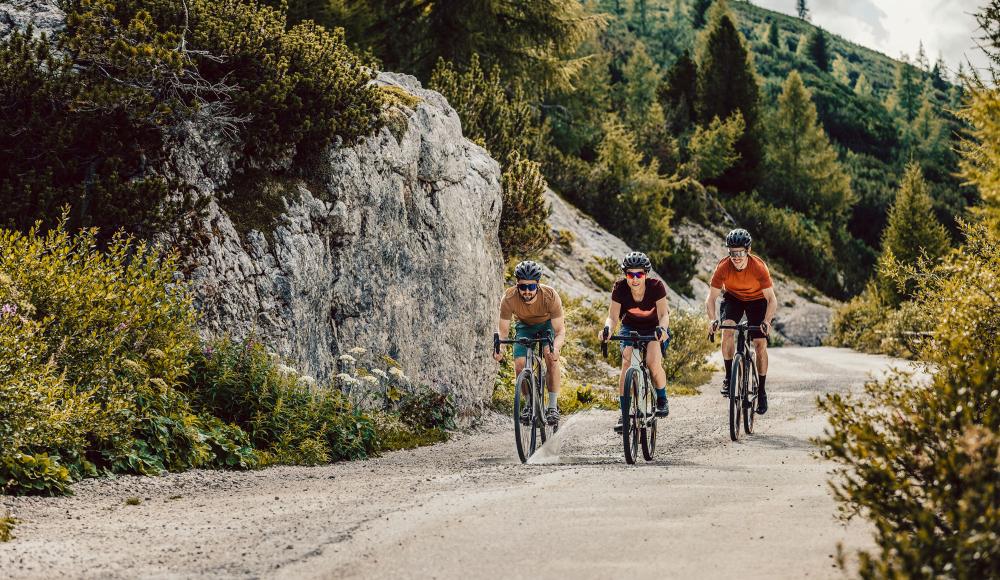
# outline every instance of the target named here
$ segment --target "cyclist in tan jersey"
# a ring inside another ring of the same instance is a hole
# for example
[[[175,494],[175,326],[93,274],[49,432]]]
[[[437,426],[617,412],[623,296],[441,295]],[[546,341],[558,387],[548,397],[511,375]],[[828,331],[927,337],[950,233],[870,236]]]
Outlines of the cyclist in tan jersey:
[[[557,426],[560,417],[557,400],[560,384],[559,354],[565,340],[565,327],[563,311],[560,297],[552,287],[540,284],[541,268],[533,261],[522,261],[515,269],[516,286],[507,289],[501,301],[498,333],[500,337],[508,337],[512,317],[517,319],[514,324],[516,337],[533,338],[536,333],[551,333],[553,337],[553,348],[545,347],[544,354],[546,358],[548,399],[546,411],[546,423]],[[526,362],[525,346],[514,344],[515,378],[524,369]],[[530,419],[530,415],[522,415],[521,420],[525,425]],[[497,361],[503,360],[502,351],[494,356]],[[524,411],[530,414],[530,408],[526,406]]]
[[[755,348],[758,371],[759,388],[757,414],[764,414],[768,410],[765,383],[768,367],[767,336],[775,314],[777,302],[768,268],[760,258],[750,253],[752,238],[745,229],[734,229],[727,235],[726,242],[729,256],[720,261],[710,283],[709,295],[706,301],[706,310],[710,325],[710,332],[716,332],[720,318],[724,325],[738,324],[745,313],[750,326],[762,325],[762,330],[753,329],[749,332]],[[734,330],[723,330],[721,349],[725,365],[726,375],[721,393],[728,398],[733,358],[736,350]],[[716,314],[716,303],[721,293],[723,299],[717,318]]]

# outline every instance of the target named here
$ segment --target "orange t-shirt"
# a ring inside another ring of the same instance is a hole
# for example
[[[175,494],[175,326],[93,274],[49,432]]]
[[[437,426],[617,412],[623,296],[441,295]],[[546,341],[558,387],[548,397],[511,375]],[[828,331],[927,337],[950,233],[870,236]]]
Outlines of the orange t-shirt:
[[[747,266],[742,270],[737,270],[729,257],[723,258],[719,263],[711,280],[710,284],[713,288],[722,289],[742,301],[750,301],[764,298],[763,290],[773,286],[769,271],[762,259],[750,254]]]

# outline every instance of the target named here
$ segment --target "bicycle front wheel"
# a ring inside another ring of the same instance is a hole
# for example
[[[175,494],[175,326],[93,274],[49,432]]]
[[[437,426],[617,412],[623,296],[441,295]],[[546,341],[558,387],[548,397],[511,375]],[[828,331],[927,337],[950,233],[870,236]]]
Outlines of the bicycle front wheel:
[[[657,421],[655,403],[655,395],[649,377],[645,375],[645,398],[643,427],[640,432],[640,440],[644,459],[648,462],[653,460],[655,450],[657,430]]]
[[[515,381],[515,389],[513,413],[516,449],[521,462],[525,463],[534,451],[536,442],[535,427],[535,413],[534,388],[531,374],[529,370],[523,370]],[[522,424],[521,417],[526,411],[529,418],[528,425]]]
[[[622,433],[625,458],[628,464],[635,464],[638,455],[640,411],[639,404],[639,387],[638,371],[631,367],[627,372],[624,385],[623,418]]]
[[[742,358],[737,358],[733,363],[729,384],[729,432],[732,441],[737,441],[740,433],[740,427],[741,415],[743,408],[743,403],[742,399],[743,393],[741,388],[744,372]]]

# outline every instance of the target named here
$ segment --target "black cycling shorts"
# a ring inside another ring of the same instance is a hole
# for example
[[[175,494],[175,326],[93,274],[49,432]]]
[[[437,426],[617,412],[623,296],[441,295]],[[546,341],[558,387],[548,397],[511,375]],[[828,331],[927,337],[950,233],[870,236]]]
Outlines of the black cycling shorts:
[[[746,313],[748,325],[754,326],[762,324],[766,313],[767,305],[767,301],[765,298],[749,301],[741,301],[734,296],[728,293],[724,293],[722,302],[720,306],[720,318],[722,321],[731,320],[738,324]],[[758,329],[751,329],[750,332],[751,339],[766,338],[766,335]]]

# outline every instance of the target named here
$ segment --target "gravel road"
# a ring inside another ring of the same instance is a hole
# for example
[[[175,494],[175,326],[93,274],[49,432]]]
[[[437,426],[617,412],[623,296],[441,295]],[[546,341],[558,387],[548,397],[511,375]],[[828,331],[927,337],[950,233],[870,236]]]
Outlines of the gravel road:
[[[62,498],[0,498],[20,520],[14,541],[0,545],[0,576],[11,578],[89,577],[94,578],[383,578],[606,578],[624,573],[634,578],[818,578],[843,576],[833,561],[838,541],[848,550],[872,545],[870,529],[863,522],[839,523],[826,482],[830,465],[816,458],[810,438],[821,433],[826,422],[814,406],[817,394],[858,388],[868,378],[904,361],[821,347],[772,349],[768,388],[771,411],[757,421],[757,434],[737,443],[729,442],[725,401],[713,383],[697,396],[672,398],[670,417],[662,422],[655,463],[625,466],[619,439],[611,430],[616,414],[591,410],[565,419],[558,447],[546,450],[544,464],[524,465],[517,463],[511,426],[499,415],[474,432],[457,434],[449,443],[362,461],[311,468],[276,468],[247,473],[196,471],[159,477],[85,481],[75,486],[75,496]]]

